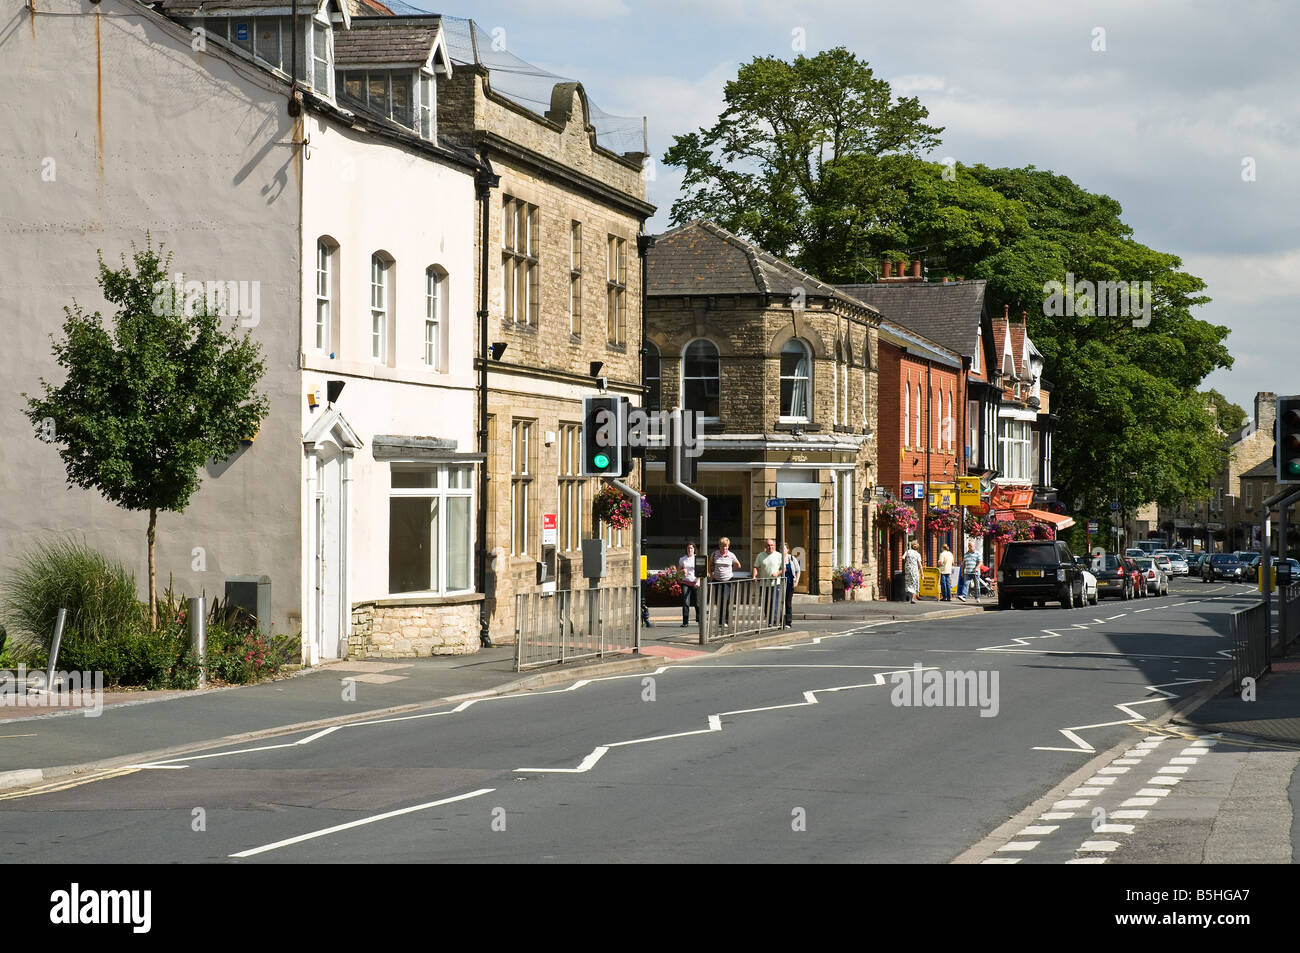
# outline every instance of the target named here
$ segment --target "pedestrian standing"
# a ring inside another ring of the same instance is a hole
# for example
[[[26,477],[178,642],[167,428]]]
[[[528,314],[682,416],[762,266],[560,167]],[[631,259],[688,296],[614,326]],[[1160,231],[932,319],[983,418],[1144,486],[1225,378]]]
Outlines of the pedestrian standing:
[[[979,569],[981,560],[974,541],[968,541],[967,551],[964,555],[962,565],[964,580],[963,593],[959,595],[959,599],[965,603],[968,594],[974,589],[976,604],[980,602],[980,588]]]
[[[912,542],[904,557],[904,568],[905,586],[910,602],[915,603],[919,601],[918,596],[920,584],[922,561],[918,542]]]
[[[954,558],[948,544],[944,543],[938,561],[941,589],[941,601],[952,601],[952,590],[951,573],[953,568]]]
[[[688,542],[685,546],[685,555],[679,558],[677,565],[682,571],[684,577],[681,585],[682,593],[682,604],[683,620],[682,627],[687,627],[689,623],[690,606],[694,603],[695,609],[696,622],[700,622],[700,605],[698,595],[699,581],[696,574],[696,548],[694,543]]]
[[[730,538],[720,537],[718,549],[710,556],[710,581],[716,585],[717,601],[720,606],[719,622],[724,629],[729,626],[729,605],[731,597],[733,571],[742,569],[740,561],[730,550]]]
[[[785,602],[784,629],[792,628],[792,605],[794,590],[799,581],[801,573],[801,566],[797,559],[792,553],[788,543],[783,543],[782,550],[785,560],[784,570],[785,578]]]
[[[765,610],[764,614],[772,626],[780,625],[778,591],[783,572],[785,559],[784,555],[776,550],[774,539],[768,538],[764,542],[764,552],[756,558],[751,577],[759,581],[759,588],[762,593]]]

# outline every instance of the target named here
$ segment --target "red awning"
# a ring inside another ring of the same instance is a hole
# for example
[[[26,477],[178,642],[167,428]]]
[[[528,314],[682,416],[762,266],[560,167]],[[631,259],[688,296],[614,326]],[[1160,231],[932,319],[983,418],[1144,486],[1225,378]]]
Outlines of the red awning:
[[[1065,530],[1075,525],[1073,518],[1068,516],[1032,509],[1016,509],[1015,515],[1017,519],[1032,519],[1052,525],[1058,531]]]

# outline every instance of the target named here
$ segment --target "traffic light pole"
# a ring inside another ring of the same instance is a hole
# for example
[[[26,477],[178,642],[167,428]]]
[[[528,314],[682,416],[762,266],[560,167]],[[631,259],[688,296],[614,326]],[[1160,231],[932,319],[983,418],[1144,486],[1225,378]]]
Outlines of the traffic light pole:
[[[1272,575],[1271,509],[1275,505],[1279,506],[1280,513],[1279,540],[1279,554],[1285,557],[1288,522],[1288,511],[1291,505],[1300,500],[1300,488],[1283,490],[1264,500],[1261,507],[1263,517],[1262,550],[1259,573],[1265,608],[1266,626],[1271,625]],[[1285,654],[1288,619],[1287,599],[1279,587],[1278,609],[1279,627],[1279,654]]]
[[[703,576],[697,575],[699,583],[696,594],[697,619],[699,628],[699,645],[707,644],[708,607],[707,588],[709,574],[710,556],[708,529],[708,498],[680,480],[683,469],[680,465],[680,455],[683,451],[681,408],[675,408],[670,413],[669,441],[667,451],[671,455],[677,455],[678,466],[666,466],[666,472],[670,473],[673,485],[686,494],[699,502],[701,511],[700,526],[701,536],[697,554],[702,551],[704,555],[705,569]]]
[[[642,494],[618,480],[611,479],[609,482],[633,501],[633,531],[632,564],[633,587],[636,595],[634,607],[634,652],[639,653],[641,645],[641,629],[643,594],[640,574],[642,530]]]

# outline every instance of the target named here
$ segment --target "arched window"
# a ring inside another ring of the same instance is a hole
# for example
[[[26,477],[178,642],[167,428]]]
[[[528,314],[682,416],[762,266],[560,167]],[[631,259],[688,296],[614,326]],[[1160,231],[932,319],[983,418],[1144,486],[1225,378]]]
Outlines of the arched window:
[[[922,402],[921,389],[918,381],[915,390],[915,427],[917,446],[924,447],[924,431],[922,428]]]
[[[911,446],[911,419],[910,415],[911,393],[911,384],[910,379],[905,383],[903,396],[904,398],[904,406],[902,415],[904,428],[903,439],[905,448]]]
[[[380,251],[372,255],[370,283],[371,293],[371,360],[377,363],[387,363],[391,320],[392,316],[392,259]]]
[[[439,371],[443,370],[444,340],[446,325],[445,319],[447,304],[447,273],[438,266],[430,266],[426,271],[426,291],[424,333],[424,363],[433,370]]]
[[[718,348],[709,341],[701,339],[690,343],[683,352],[682,381],[683,408],[695,412],[706,419],[718,420],[720,416],[720,364]]]
[[[656,345],[646,340],[643,363],[644,369],[643,375],[645,388],[645,408],[649,411],[658,411],[661,406],[661,353]]]
[[[791,339],[782,347],[780,368],[781,420],[795,422],[805,422],[809,420],[811,403],[810,396],[811,361],[808,347],[798,339]]]

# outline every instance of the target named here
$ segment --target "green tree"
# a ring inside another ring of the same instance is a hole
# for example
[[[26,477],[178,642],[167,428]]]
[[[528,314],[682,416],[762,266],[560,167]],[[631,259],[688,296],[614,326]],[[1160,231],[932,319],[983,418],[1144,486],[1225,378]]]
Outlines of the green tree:
[[[1201,393],[1201,397],[1211,408],[1218,426],[1226,434],[1243,427],[1247,420],[1246,411],[1240,406],[1229,401],[1214,388]]]
[[[675,226],[705,216],[824,279],[848,275],[874,254],[874,248],[897,233],[889,230],[908,197],[897,159],[918,155],[936,146],[941,128],[925,123],[928,113],[915,97],[894,97],[888,81],[876,78],[870,67],[843,47],[788,61],[763,56],[741,66],[736,79],[725,85],[725,109],[713,127],[675,137],[664,162],[684,168],[683,196],[674,203],[670,217]]]
[[[168,278],[171,256],[161,260],[150,240],[144,250],[133,247],[133,269],[123,254],[121,269],[109,269],[100,254],[98,280],[105,299],[117,308],[109,328],[99,312],[88,314],[77,304],[65,309],[64,339],[53,343],[53,354],[68,376],[58,388],[42,379],[43,395],[27,398],[27,414],[40,436],[59,445],[69,484],[95,490],[120,507],[149,512],[147,535],[150,619],[151,630],[157,627],[155,543],[158,511],[182,513],[199,485],[198,469],[209,460],[225,460],[238,451],[241,439],[253,435],[269,410],[268,398],[254,390],[264,371],[260,346],[221,321],[233,303],[209,300],[205,294],[173,295]]]

